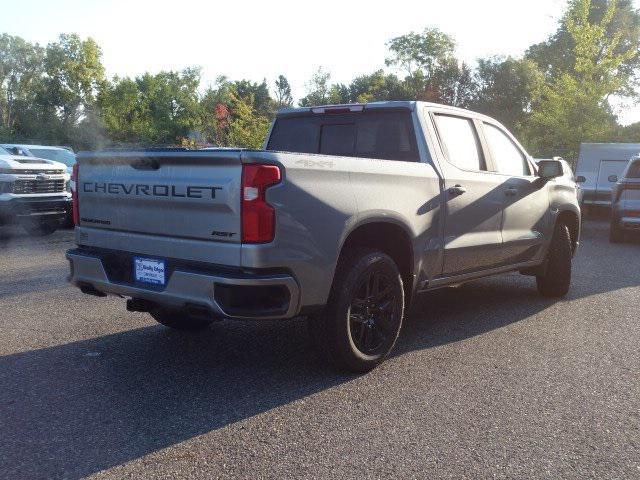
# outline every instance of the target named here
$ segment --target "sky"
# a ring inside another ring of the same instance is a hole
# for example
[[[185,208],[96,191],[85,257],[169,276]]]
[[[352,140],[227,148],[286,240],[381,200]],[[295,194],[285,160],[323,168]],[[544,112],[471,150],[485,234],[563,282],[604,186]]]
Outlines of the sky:
[[[304,96],[306,83],[319,66],[331,73],[331,81],[347,83],[356,76],[384,68],[387,41],[396,36],[434,26],[456,39],[458,58],[470,63],[491,55],[522,55],[529,45],[545,40],[555,30],[567,0],[425,0],[349,1],[325,0],[312,2],[298,1],[210,1],[188,0],[172,1],[124,0],[2,0],[4,6],[0,15],[0,30],[43,45],[54,40],[61,33],[77,33],[83,37],[92,36],[102,48],[104,64],[108,75],[133,76],[147,71],[176,70],[191,66],[201,66],[204,86],[212,84],[220,74],[233,79],[267,80],[271,87],[278,74],[284,74],[290,81],[295,99]],[[640,120],[640,107],[620,109],[620,119],[624,124]]]

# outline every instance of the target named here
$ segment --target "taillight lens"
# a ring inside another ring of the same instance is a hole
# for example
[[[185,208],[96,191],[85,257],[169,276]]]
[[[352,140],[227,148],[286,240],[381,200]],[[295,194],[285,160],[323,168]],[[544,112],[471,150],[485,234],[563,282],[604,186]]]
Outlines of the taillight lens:
[[[78,163],[74,163],[73,167],[71,179],[72,203],[72,213],[74,225],[79,225],[79,210],[78,191],[79,179],[78,175],[79,167]]]
[[[244,164],[242,171],[242,243],[267,243],[273,240],[275,233],[275,209],[266,200],[266,189],[280,182],[281,178],[280,169],[275,165],[252,164]]]

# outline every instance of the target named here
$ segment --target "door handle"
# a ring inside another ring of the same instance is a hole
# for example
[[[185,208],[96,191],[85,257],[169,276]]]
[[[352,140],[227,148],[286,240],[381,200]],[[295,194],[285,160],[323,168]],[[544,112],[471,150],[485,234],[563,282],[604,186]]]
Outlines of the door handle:
[[[505,195],[510,196],[514,196],[516,195],[518,191],[517,189],[512,187],[513,188],[507,188],[505,191]]]
[[[460,185],[458,184],[454,186],[449,188],[448,191],[450,195],[460,195],[466,192],[466,189]]]

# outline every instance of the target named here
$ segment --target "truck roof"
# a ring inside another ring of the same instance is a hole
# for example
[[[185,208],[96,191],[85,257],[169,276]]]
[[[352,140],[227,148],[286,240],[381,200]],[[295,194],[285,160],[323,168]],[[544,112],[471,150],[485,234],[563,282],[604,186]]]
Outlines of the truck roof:
[[[379,101],[375,102],[321,105],[306,107],[295,107],[279,109],[277,117],[302,115],[312,113],[323,113],[327,110],[337,110],[348,109],[353,112],[366,110],[381,109],[407,109],[413,111],[420,106],[451,110],[452,112],[456,112],[468,114],[471,113],[477,116],[489,118],[478,112],[448,105],[429,102],[417,101]]]

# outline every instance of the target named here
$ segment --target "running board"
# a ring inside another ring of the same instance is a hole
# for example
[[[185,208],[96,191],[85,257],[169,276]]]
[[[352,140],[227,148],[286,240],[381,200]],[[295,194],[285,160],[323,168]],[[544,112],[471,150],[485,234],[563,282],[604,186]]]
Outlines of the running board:
[[[458,284],[485,277],[527,269],[531,269],[539,266],[540,263],[530,261],[517,264],[498,267],[486,270],[476,271],[458,275],[443,277],[436,277],[430,280],[423,281],[419,286],[418,293],[426,291]]]

